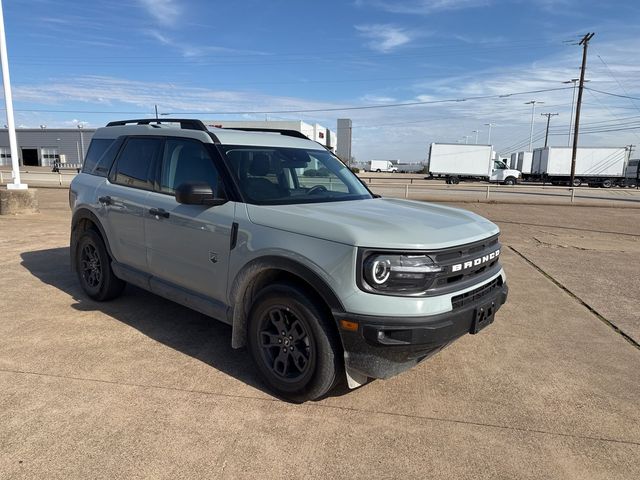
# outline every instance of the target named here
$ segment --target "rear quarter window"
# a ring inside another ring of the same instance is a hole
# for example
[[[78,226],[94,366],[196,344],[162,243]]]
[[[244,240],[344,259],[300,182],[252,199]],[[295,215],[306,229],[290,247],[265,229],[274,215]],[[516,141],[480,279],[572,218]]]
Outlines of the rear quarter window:
[[[95,169],[99,161],[103,156],[109,147],[114,143],[114,139],[93,139],[91,142],[84,161],[82,171],[83,173],[96,174]]]

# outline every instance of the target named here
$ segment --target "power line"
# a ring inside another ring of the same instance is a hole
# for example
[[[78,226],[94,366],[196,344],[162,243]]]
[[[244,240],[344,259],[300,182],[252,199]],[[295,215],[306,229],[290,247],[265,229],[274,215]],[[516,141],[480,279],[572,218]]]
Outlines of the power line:
[[[604,91],[596,89],[589,87],[584,87],[584,88],[593,92],[597,92],[598,93],[616,97],[621,98],[635,100],[640,100],[640,98],[627,95],[622,95]]]
[[[616,82],[627,96],[629,96],[628,92],[626,90],[622,84],[613,73],[609,66],[599,54],[597,54],[597,56],[606,68],[608,71],[610,75]],[[640,110],[633,100],[631,100],[632,105],[634,105],[640,112]]]
[[[544,89],[495,95],[486,95],[466,97],[462,98],[412,102],[371,105],[328,108],[308,109],[280,110],[246,111],[222,111],[164,112],[160,114],[166,116],[177,115],[227,115],[270,114],[307,113],[329,112],[393,108],[423,105],[429,105],[449,103],[459,103],[468,101],[494,99],[505,98],[516,96],[555,91],[566,90],[568,87],[557,87],[559,88]],[[68,113],[103,114],[137,114],[142,113],[139,111],[135,112],[127,111],[99,111],[77,110],[35,109],[19,109],[18,111],[25,112],[48,113]]]
[[[213,112],[209,111],[189,112],[171,112],[165,114],[167,115],[202,115],[221,114],[228,115],[232,114],[236,115],[247,114],[271,114],[300,113],[326,112],[339,111],[390,108],[410,106],[451,103],[459,103],[467,101],[492,99],[505,98],[515,96],[563,90],[567,90],[567,87],[558,87],[558,88],[534,90],[534,91],[517,92],[497,95],[490,95],[474,96],[455,99],[449,99],[426,101],[361,106],[340,107],[323,109],[278,110],[280,111],[248,111],[226,112]]]

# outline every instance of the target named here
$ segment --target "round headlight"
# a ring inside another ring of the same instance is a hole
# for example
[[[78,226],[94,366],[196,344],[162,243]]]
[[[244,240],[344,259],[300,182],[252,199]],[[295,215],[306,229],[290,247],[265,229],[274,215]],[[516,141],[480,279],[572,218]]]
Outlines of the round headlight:
[[[389,278],[391,271],[391,267],[390,263],[388,259],[378,259],[371,263],[371,277],[374,283],[378,285],[384,284]]]

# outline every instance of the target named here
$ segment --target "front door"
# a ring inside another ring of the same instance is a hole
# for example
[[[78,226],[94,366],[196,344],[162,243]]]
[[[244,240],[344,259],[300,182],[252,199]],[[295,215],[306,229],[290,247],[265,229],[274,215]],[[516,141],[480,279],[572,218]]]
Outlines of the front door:
[[[231,201],[219,206],[189,205],[180,204],[175,200],[174,193],[176,187],[187,181],[205,182],[211,185],[215,192],[220,192],[223,187],[213,160],[202,143],[196,140],[180,138],[168,138],[165,143],[160,170],[159,191],[151,193],[148,199],[150,210],[157,213],[146,215],[144,224],[147,249],[147,262],[150,273],[156,277],[219,301],[225,303],[232,223],[234,219],[235,203]]]

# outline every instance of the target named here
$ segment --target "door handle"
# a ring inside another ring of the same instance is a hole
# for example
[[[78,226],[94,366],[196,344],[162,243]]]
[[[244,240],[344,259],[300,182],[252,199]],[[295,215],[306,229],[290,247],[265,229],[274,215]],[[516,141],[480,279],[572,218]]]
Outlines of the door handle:
[[[149,210],[149,214],[150,214],[157,217],[169,218],[170,217],[170,213],[165,210],[161,208],[152,208]]]
[[[99,203],[103,204],[104,205],[112,205],[113,203],[113,201],[111,197],[109,196],[103,196],[98,198]]]

